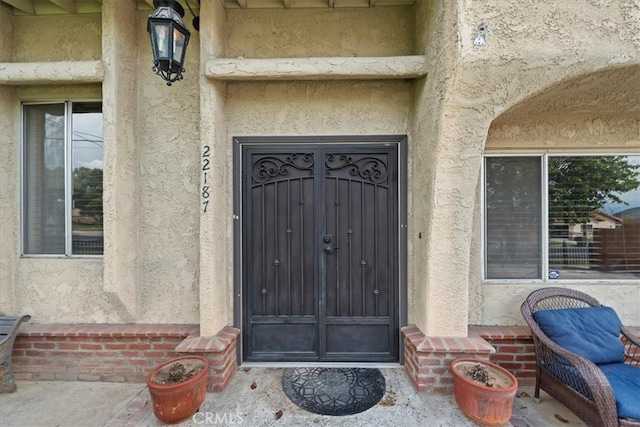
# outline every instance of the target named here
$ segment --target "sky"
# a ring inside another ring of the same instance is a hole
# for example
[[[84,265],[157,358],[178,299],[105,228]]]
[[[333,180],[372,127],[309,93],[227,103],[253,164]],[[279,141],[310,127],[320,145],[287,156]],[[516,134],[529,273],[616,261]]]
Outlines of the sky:
[[[640,186],[634,190],[618,196],[629,204],[628,205],[615,203],[609,203],[604,206],[603,211],[607,213],[614,214],[627,209],[640,207]],[[636,155],[632,156],[628,156],[629,163],[637,165],[640,165],[640,155]]]
[[[73,168],[82,167],[86,167],[92,169],[103,169],[103,138],[102,113],[85,113],[83,114],[74,114],[73,119],[73,136],[74,146],[73,144],[74,157]]]

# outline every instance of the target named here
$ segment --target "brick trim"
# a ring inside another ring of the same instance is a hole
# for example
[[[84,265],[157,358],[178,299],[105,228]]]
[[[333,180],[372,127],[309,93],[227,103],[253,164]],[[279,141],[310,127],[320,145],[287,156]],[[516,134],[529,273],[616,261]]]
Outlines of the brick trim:
[[[145,383],[148,372],[155,366],[171,358],[186,354],[202,354],[210,360],[209,391],[223,391],[237,369],[237,340],[241,331],[232,327],[226,327],[213,337],[200,337],[198,325],[116,324],[44,324],[22,323],[18,333],[12,355],[12,362],[15,379],[22,380],[95,381]],[[496,326],[470,325],[468,337],[427,337],[416,327],[412,325],[402,328],[405,361],[404,369],[418,392],[448,393],[452,391],[452,381],[448,366],[455,357],[469,356],[488,359],[510,370],[522,386],[533,386],[535,379],[535,356],[531,334],[528,326]],[[632,331],[640,337],[640,327],[631,327]]]
[[[507,369],[515,375],[518,380],[520,386],[535,386],[535,378],[536,360],[532,334],[529,326],[501,326],[469,325],[469,335],[474,334],[483,338],[496,349],[496,352],[489,357],[491,361]],[[636,336],[640,337],[640,327],[628,327]]]
[[[118,324],[36,324],[26,323],[21,326],[13,348],[12,359],[15,378],[21,380],[95,381],[145,383],[147,374],[157,365],[169,359],[188,353],[202,354],[211,361],[208,385],[209,391],[220,391],[225,388],[237,368],[236,343],[240,330],[228,326],[213,337],[200,337],[198,325]]]
[[[469,325],[468,337],[426,337],[416,326],[409,326],[402,328],[405,353],[405,370],[417,391],[422,392],[449,393],[453,391],[453,386],[449,366],[452,360],[458,357],[474,357],[489,360],[507,369],[517,377],[520,386],[533,386],[535,381],[535,354],[532,335],[528,326],[489,326]]]
[[[449,369],[450,362],[459,357],[468,356],[486,359],[496,350],[479,336],[459,337],[426,337],[414,324],[401,328],[404,344],[404,365],[405,371],[415,388],[419,392],[442,393],[453,393],[453,381]]]
[[[535,378],[536,360],[532,334],[528,326],[491,326],[469,325],[469,333],[478,335],[484,339],[497,350],[493,355],[491,355],[490,360],[508,370],[515,375],[518,380],[520,386],[533,386],[535,383]]]

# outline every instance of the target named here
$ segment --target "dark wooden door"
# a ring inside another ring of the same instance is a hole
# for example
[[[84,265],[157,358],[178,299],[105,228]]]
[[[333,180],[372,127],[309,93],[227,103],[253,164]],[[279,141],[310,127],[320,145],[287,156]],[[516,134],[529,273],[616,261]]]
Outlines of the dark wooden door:
[[[341,145],[313,145],[282,144],[245,146],[242,150],[243,223],[242,234],[244,314],[243,341],[244,359],[252,361],[362,361],[389,362],[398,361],[398,211],[397,146],[393,144]]]

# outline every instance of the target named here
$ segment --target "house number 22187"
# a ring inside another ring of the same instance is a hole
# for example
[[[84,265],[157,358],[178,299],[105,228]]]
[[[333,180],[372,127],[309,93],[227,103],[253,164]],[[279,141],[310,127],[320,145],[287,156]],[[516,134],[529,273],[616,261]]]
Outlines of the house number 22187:
[[[210,169],[210,146],[206,145],[203,148],[202,160],[202,164],[203,182],[201,194],[203,207],[203,213],[206,213],[208,207],[210,195],[209,191],[210,189],[208,182],[208,173]]]

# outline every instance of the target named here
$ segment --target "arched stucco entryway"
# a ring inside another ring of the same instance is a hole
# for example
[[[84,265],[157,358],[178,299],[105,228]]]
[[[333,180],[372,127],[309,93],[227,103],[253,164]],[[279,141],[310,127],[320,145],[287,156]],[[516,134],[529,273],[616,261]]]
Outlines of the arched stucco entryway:
[[[493,120],[488,131],[485,152],[496,153],[558,152],[595,153],[639,152],[640,143],[640,66],[636,64],[608,67],[579,73],[550,82],[525,99],[517,102]],[[531,289],[531,285],[521,284],[482,284],[480,271],[481,253],[479,207],[476,216],[473,249],[476,267],[475,279],[470,281],[470,294],[483,303],[470,306],[469,324],[515,324],[520,320],[519,305]],[[637,301],[637,288],[628,284],[617,289],[623,296],[617,309],[629,316],[634,312],[630,307],[625,312],[626,301]],[[593,283],[582,283],[581,289],[603,300],[607,300],[607,287]]]

